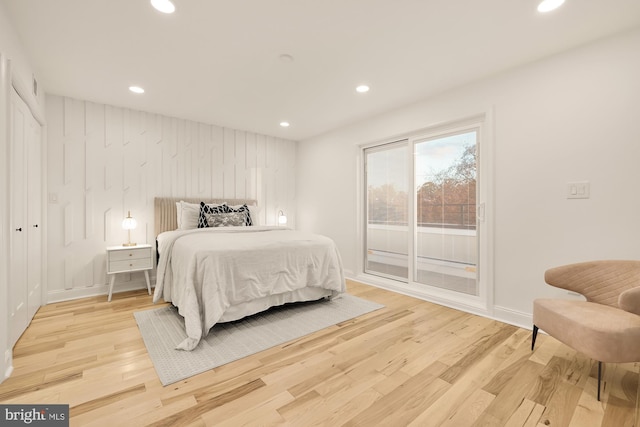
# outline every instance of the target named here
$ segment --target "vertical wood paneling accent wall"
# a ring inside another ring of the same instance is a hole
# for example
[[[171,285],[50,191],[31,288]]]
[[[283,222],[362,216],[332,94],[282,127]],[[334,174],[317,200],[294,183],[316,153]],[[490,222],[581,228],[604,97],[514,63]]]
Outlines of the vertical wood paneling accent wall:
[[[288,140],[169,117],[56,96],[48,96],[46,103],[48,150],[48,292],[50,301],[102,293],[106,293],[105,247],[126,242],[127,234],[120,226],[129,209],[139,225],[131,234],[132,241],[155,244],[153,232],[153,198],[157,196],[219,198],[255,198],[260,208],[259,224],[276,224],[279,208],[287,213],[290,225],[295,225],[295,173],[296,143]],[[144,284],[143,275],[133,273],[131,287]],[[121,289],[130,278],[125,275],[117,275],[116,285]]]

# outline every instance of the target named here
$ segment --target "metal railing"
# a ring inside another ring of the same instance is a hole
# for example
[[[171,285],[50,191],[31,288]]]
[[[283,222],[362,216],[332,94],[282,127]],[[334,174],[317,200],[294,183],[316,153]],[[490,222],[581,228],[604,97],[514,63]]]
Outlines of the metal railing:
[[[424,203],[418,206],[418,215],[417,227],[429,227],[476,230],[476,204],[426,204]],[[390,219],[389,216],[396,217],[406,216],[406,212],[400,212],[396,211],[389,215],[389,211],[375,213],[372,217],[370,208],[368,224],[408,226],[406,218]]]

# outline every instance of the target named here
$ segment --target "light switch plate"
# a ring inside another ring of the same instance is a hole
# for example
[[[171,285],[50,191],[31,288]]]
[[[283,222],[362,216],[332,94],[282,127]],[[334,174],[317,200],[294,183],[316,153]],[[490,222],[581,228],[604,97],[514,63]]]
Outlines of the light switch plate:
[[[567,183],[567,199],[586,199],[590,198],[590,183],[587,181],[583,181],[579,182],[571,182]]]

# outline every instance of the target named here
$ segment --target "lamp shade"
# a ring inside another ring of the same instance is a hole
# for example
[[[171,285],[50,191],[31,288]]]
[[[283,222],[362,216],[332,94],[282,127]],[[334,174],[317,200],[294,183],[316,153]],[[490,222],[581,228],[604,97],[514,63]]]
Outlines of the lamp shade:
[[[127,217],[123,220],[122,224],[122,228],[126,230],[131,230],[136,228],[137,226],[137,222],[132,216],[131,218],[130,210]]]
[[[281,209],[279,212],[278,219],[278,223],[279,225],[283,225],[287,223],[287,218],[283,211]]]

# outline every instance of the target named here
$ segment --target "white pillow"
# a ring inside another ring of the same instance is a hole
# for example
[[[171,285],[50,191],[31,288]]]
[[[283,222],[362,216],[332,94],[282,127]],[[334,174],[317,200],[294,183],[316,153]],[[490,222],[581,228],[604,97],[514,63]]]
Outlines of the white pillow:
[[[177,228],[180,229],[181,229],[181,224],[182,218],[181,220],[182,215],[182,211],[181,202],[176,202],[176,210]]]
[[[177,220],[178,224],[178,229],[184,230],[197,228],[198,224],[198,220],[200,209],[200,204],[189,203],[182,201],[179,202],[180,207],[176,209],[178,214]]]
[[[248,206],[250,213],[253,225],[256,226],[260,226],[262,225],[261,218],[262,208],[257,206],[258,205],[251,205],[249,206]]]

